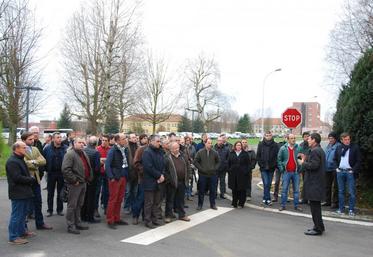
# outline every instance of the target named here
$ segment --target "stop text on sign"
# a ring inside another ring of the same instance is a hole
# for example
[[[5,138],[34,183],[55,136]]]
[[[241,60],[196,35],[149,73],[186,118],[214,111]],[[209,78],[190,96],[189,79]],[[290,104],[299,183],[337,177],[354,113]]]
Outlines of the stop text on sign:
[[[297,121],[301,120],[301,115],[284,115],[283,117],[284,121]]]

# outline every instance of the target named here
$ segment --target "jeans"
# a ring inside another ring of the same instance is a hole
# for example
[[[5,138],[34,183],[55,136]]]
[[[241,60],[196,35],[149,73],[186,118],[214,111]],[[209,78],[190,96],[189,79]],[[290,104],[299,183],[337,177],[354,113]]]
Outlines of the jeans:
[[[198,206],[203,206],[204,198],[207,186],[208,183],[209,185],[209,195],[210,207],[212,207],[216,205],[215,202],[216,197],[217,179],[217,175],[212,176],[208,177],[203,175],[199,175],[198,185]]]
[[[280,171],[281,170],[276,169],[275,174],[275,183],[274,194],[274,198],[277,199],[278,197],[279,191],[279,187],[281,179],[281,175],[282,175]]]
[[[9,234],[9,241],[12,241],[24,235],[27,230],[26,218],[31,199],[22,199],[20,200],[11,200],[11,209],[12,207],[11,214],[8,228]]]
[[[138,184],[137,187],[137,191],[132,202],[132,206],[131,207],[132,211],[132,215],[134,218],[138,218],[139,217],[144,205],[144,191],[143,186],[142,184]]]
[[[132,182],[128,182],[126,186],[126,190],[124,198],[124,204],[123,209],[130,210],[133,201],[137,190],[137,180],[136,182],[130,181]]]
[[[52,213],[53,213],[53,207],[54,197],[56,186],[57,183],[57,213],[58,213],[62,212],[63,208],[63,203],[61,199],[60,198],[60,194],[64,184],[64,181],[62,173],[54,174],[56,173],[48,172],[48,180],[47,184],[48,194],[47,200],[48,204],[48,208],[47,212]]]
[[[219,171],[218,174],[219,185],[220,193],[221,196],[225,194],[226,192],[226,173],[228,172],[224,171]]]
[[[101,175],[98,180],[96,190],[96,199],[95,208],[98,209],[99,205],[99,201],[101,201],[101,204],[106,211],[107,208],[109,196],[108,181],[108,180],[105,174],[101,174]],[[100,199],[100,195],[101,193],[101,197]]]
[[[261,175],[263,183],[264,191],[263,200],[268,201],[270,201],[271,200],[270,191],[271,186],[274,173],[274,171],[265,170],[261,170]]]
[[[354,212],[356,200],[356,191],[354,174],[347,171],[339,171],[341,172],[337,172],[338,189],[339,195],[338,193],[339,203],[339,209],[342,213],[344,211],[344,207],[345,205],[344,200],[346,183],[348,187],[349,197],[349,210]]]
[[[299,199],[299,186],[300,180],[299,173],[295,172],[289,172],[285,171],[283,175],[282,189],[281,198],[281,206],[284,207],[285,207],[287,200],[288,196],[288,192],[290,184],[290,181],[292,181],[293,187],[294,207],[298,207]]]
[[[42,202],[41,189],[40,184],[36,184],[36,182],[32,187],[32,188],[34,195],[34,196],[30,202],[30,204],[32,207],[35,213],[35,223],[37,228],[43,227],[44,223],[42,211]]]

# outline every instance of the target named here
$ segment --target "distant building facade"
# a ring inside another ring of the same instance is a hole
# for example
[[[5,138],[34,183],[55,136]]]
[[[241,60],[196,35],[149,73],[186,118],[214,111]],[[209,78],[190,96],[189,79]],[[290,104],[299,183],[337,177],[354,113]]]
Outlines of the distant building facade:
[[[278,135],[282,135],[288,133],[289,129],[285,126],[283,124],[281,120],[281,118],[264,118],[264,131],[268,131],[269,130],[273,132],[271,133]],[[262,119],[260,118],[255,121],[253,125],[253,132],[256,133],[261,133],[262,130],[261,129]]]
[[[149,134],[153,133],[152,132],[153,126],[151,122],[147,120],[145,116],[142,114],[138,114],[136,115],[131,115],[124,119],[124,123],[122,129],[123,132],[126,133],[134,131],[137,131],[139,127],[140,128],[142,129],[144,133]],[[158,131],[177,132],[179,124],[182,120],[182,116],[178,114],[172,114],[168,119],[156,125],[156,131]]]

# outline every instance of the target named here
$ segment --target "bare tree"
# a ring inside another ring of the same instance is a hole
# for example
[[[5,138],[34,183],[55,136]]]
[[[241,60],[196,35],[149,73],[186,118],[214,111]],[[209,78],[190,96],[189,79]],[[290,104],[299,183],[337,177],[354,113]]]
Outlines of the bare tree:
[[[197,112],[198,118],[202,120],[206,129],[212,121],[214,121],[221,116],[221,104],[226,102],[224,101],[220,101],[223,96],[218,90],[218,82],[220,77],[220,73],[217,64],[213,58],[207,58],[201,54],[196,59],[188,61],[186,68],[186,72],[187,86],[190,87],[191,92],[190,101],[187,108],[189,110]]]
[[[21,87],[28,87],[39,86],[40,78],[40,71],[37,66],[38,59],[35,56],[41,34],[41,29],[36,28],[34,17],[27,1],[16,1],[14,2],[7,2],[5,5],[1,4],[0,32],[2,39],[0,42],[0,101],[1,108],[5,111],[5,115],[9,123],[10,135],[9,144],[12,144],[16,139],[16,129],[19,123],[26,115],[25,108],[26,104],[26,94]],[[39,103],[35,93],[30,92],[30,106],[29,113],[34,112],[37,108]]]
[[[141,88],[141,97],[138,97],[136,109],[140,110],[140,118],[149,122],[152,124],[152,133],[156,133],[156,125],[167,120],[172,114],[178,100],[179,100],[180,94],[174,94],[169,86],[167,76],[167,67],[162,58],[155,58],[150,54],[147,55],[147,63],[143,81]]]
[[[64,65],[66,74],[64,81],[68,89],[69,97],[73,99],[75,104],[75,114],[88,120],[90,124],[90,132],[95,134],[99,130],[99,126],[104,123],[108,115],[109,106],[116,104],[115,109],[125,110],[128,106],[127,102],[118,103],[119,97],[113,97],[118,93],[122,95],[129,90],[129,79],[132,75],[133,70],[132,66],[133,62],[129,58],[133,58],[133,51],[137,45],[135,43],[138,38],[138,27],[135,14],[137,4],[132,5],[130,1],[118,0],[97,0],[91,5],[82,5],[81,10],[75,13],[70,20],[66,32],[66,36],[63,44],[62,51],[64,58]]]
[[[350,74],[356,62],[367,49],[373,47],[373,2],[370,0],[346,0],[344,6],[344,13],[341,19],[330,34],[330,42],[327,51],[327,60],[332,64],[330,73],[331,84],[334,88],[337,87],[337,89],[350,78]]]

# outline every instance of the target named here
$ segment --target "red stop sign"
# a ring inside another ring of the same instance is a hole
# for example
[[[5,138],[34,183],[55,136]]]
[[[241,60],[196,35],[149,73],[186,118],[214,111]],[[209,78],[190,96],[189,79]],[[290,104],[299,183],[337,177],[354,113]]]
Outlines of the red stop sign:
[[[288,108],[283,112],[281,117],[282,119],[283,124],[287,127],[291,129],[293,129],[300,125],[302,121],[302,115],[297,109],[293,108]]]

